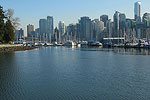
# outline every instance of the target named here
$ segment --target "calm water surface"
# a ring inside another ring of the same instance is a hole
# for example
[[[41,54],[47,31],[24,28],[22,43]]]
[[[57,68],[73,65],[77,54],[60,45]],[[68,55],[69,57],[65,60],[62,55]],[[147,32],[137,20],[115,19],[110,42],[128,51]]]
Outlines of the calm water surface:
[[[5,53],[0,53],[0,100],[150,100],[150,50],[122,49],[113,49],[91,48],[77,48],[55,47],[49,47],[47,48],[43,48],[27,51],[21,51]]]

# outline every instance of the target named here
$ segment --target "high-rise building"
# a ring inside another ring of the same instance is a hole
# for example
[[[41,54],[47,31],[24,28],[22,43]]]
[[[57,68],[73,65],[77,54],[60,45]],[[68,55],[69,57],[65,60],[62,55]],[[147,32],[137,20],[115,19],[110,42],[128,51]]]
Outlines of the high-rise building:
[[[24,35],[24,31],[21,27],[21,29],[15,31],[15,38],[22,38]]]
[[[27,24],[27,36],[30,37],[31,37],[33,32],[34,32],[34,25],[29,24],[28,26]]]
[[[102,15],[101,17],[100,15],[100,20],[104,22],[104,26],[106,27],[106,23],[108,20],[108,15]]]
[[[143,24],[142,32],[141,37],[142,38],[146,38],[148,41],[150,38],[150,13],[145,13],[143,16],[142,20]]]
[[[142,22],[141,21],[141,2],[135,2],[134,7],[134,15],[135,19],[137,22],[138,23]]]
[[[75,40],[76,38],[76,25],[74,24],[69,24],[69,26],[67,26],[67,32],[68,40]]]
[[[113,33],[113,27],[114,29],[113,24],[113,23],[110,18],[107,22],[106,26],[107,28],[106,27],[107,31],[107,37],[110,38],[111,38]]]
[[[143,26],[143,24],[141,22],[141,2],[135,2],[134,7],[134,14],[136,22],[136,38],[138,38],[139,39],[141,35],[141,29]]]
[[[42,36],[46,36],[47,32],[47,20],[45,19],[40,19],[39,21],[39,25],[40,35]]]
[[[52,35],[53,37],[54,32],[54,28],[53,17],[51,16],[47,16],[47,34],[49,39],[48,39],[49,41]]]
[[[80,24],[78,22],[76,25],[76,39],[79,40],[80,40]]]
[[[101,19],[95,19],[93,20],[92,21],[92,27],[91,25],[92,29],[91,34],[91,39],[94,40],[99,40],[103,38],[101,34],[103,32],[104,28],[104,22],[102,21],[99,20]]]
[[[57,27],[54,29],[54,41],[57,42],[58,42],[59,36],[59,31]]]
[[[114,15],[114,32],[113,36],[115,37],[119,37],[119,27],[120,29],[119,24],[119,18],[120,12],[116,11]]]
[[[79,19],[80,26],[80,30],[81,40],[90,40],[91,38],[91,19],[90,18],[85,16],[86,17],[81,17],[80,21]]]
[[[143,16],[142,20],[144,24],[145,29],[146,28],[150,28],[150,13],[145,13]]]
[[[39,37],[40,31],[40,29],[38,28],[36,29],[35,30],[35,36],[38,37]]]
[[[119,25],[120,29],[125,29],[126,17],[127,16],[123,13],[120,13],[119,16]]]
[[[64,21],[60,21],[58,25],[59,33],[59,42],[62,42],[63,41],[63,37],[65,33],[65,25]]]
[[[126,20],[126,15],[124,13],[120,13],[119,16],[120,23],[121,22],[125,22]]]

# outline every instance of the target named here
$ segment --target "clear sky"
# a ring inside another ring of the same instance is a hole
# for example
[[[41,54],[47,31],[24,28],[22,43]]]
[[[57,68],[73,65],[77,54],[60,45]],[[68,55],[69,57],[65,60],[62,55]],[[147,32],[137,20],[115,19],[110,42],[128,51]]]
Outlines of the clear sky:
[[[66,26],[67,25],[71,23],[75,23],[78,22],[78,19],[83,16],[88,16],[92,19],[98,18],[101,16],[99,15],[106,14],[110,16],[108,17],[112,19],[112,17],[113,15],[116,10],[126,14],[127,17],[132,18],[133,18],[134,12],[134,2],[138,1],[136,0],[0,0],[0,5],[1,5],[6,9],[10,8],[14,9],[15,13],[15,16],[20,18],[20,23],[22,24],[19,26],[25,30],[26,30],[27,23],[28,24],[34,24],[36,29],[38,26],[39,19],[44,18],[45,18],[48,16],[53,16],[54,18],[55,27],[59,21],[65,21]],[[141,0],[142,4],[142,14],[146,12],[150,12],[150,0]]]

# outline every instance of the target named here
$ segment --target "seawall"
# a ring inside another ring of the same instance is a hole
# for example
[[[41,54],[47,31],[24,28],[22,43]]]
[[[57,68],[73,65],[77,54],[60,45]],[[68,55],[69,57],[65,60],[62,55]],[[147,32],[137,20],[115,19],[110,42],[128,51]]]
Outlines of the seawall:
[[[14,44],[16,45],[11,44],[13,45],[9,44],[0,44],[0,52],[5,52],[16,51],[20,51],[29,50],[37,48],[38,47],[27,46],[23,46],[19,44]]]

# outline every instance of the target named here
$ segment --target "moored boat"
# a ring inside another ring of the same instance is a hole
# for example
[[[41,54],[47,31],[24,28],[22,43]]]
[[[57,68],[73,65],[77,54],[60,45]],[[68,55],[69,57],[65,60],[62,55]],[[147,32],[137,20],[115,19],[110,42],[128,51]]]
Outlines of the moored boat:
[[[77,44],[75,42],[71,41],[67,41],[62,45],[67,46],[77,46]]]
[[[98,41],[88,41],[88,45],[91,46],[102,46],[103,44]]]

